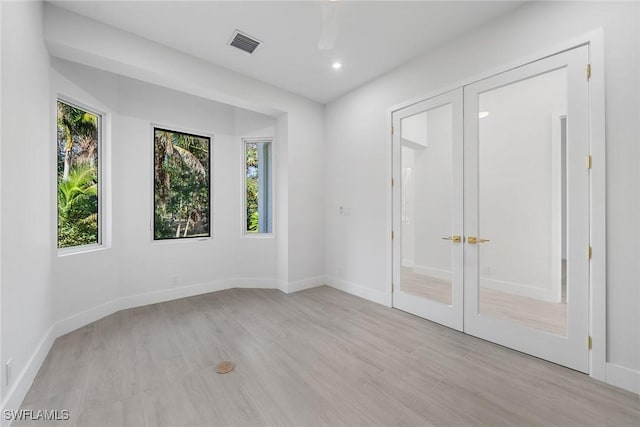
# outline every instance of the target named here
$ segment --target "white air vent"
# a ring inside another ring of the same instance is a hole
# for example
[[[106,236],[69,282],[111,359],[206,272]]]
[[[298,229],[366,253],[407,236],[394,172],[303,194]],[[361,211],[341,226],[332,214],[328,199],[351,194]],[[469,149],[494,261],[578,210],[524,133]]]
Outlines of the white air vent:
[[[252,54],[262,42],[246,34],[236,30],[229,44],[247,53]]]

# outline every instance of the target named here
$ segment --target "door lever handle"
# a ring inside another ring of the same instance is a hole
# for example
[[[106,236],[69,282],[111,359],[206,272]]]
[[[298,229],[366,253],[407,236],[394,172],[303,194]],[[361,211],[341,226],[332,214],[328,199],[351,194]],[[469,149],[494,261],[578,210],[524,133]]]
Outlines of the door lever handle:
[[[474,236],[471,236],[467,238],[467,242],[470,244],[472,244],[488,242],[491,240],[487,239],[484,239],[478,238]]]
[[[459,243],[462,242],[462,237],[457,235],[453,235],[455,236],[446,237],[442,237],[443,240],[447,240],[451,241],[455,243]]]

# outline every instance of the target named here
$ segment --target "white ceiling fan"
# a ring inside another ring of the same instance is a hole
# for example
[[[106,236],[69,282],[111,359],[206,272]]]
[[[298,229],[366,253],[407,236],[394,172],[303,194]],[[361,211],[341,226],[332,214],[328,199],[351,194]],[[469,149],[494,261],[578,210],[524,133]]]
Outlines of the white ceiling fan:
[[[333,0],[329,0],[321,3],[322,23],[320,38],[318,44],[318,50],[330,50],[334,48],[338,33],[338,16],[337,1]]]

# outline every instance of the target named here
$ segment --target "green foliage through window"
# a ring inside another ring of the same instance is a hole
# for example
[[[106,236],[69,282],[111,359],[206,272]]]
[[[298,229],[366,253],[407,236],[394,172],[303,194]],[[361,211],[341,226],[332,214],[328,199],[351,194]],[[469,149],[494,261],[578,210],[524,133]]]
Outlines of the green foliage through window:
[[[154,131],[154,239],[159,240],[210,236],[210,215],[209,166],[210,138],[157,128]]]
[[[247,226],[246,230],[249,232],[258,232],[259,223],[258,200],[258,162],[257,143],[246,143],[246,216]]]
[[[57,105],[57,189],[58,211],[58,234],[57,243],[59,248],[63,248],[100,243],[99,224],[99,178],[98,145],[100,116],[58,100]]]
[[[271,187],[270,183],[271,179],[270,162],[271,144],[271,140],[261,140],[257,141],[249,140],[245,140],[245,206],[246,210],[245,214],[246,226],[245,231],[250,234],[257,233],[271,233]]]

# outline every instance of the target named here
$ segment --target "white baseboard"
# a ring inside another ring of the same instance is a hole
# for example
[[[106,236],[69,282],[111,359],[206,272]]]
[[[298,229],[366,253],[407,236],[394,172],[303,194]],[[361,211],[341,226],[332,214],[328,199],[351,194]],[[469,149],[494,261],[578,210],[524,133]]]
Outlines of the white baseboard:
[[[116,312],[122,310],[179,299],[192,296],[234,288],[271,289],[277,288],[275,279],[239,278],[234,278],[200,283],[181,287],[174,287],[156,291],[121,297],[56,322],[56,338]]]
[[[276,280],[276,289],[277,289],[284,293],[287,293],[288,286],[288,282],[283,280]]]
[[[127,309],[179,299],[232,288],[233,279],[224,279],[213,281],[200,283],[184,286],[168,288],[162,290],[127,296],[121,297],[119,310]]]
[[[403,259],[402,262],[402,266],[405,267],[410,268],[414,267],[414,260],[412,259]]]
[[[500,291],[505,293],[532,298],[549,302],[558,302],[555,293],[550,289],[539,288],[518,283],[493,279],[484,278],[480,278],[480,286],[486,288]]]
[[[367,300],[373,302],[390,307],[392,303],[392,297],[391,292],[382,292],[337,278],[330,276],[325,276],[325,282],[327,285],[340,290]]]
[[[452,280],[452,275],[451,271],[449,271],[423,266],[413,265],[413,272],[419,274],[442,280]]]
[[[56,338],[54,325],[47,331],[23,369],[18,375],[13,383],[13,385],[8,391],[6,397],[1,406],[1,418],[0,425],[3,427],[9,427],[12,421],[5,418],[5,411],[14,411],[19,409],[37,374]]]
[[[557,294],[552,290],[530,286],[524,284],[494,279],[485,277],[480,279],[481,286],[487,288],[510,294],[527,297],[549,302],[559,302]],[[451,280],[452,276],[450,271],[419,265],[413,265],[413,273],[424,275],[442,280]]]
[[[640,394],[640,371],[633,370],[613,363],[606,363],[606,382],[611,385],[618,387],[637,394]]]
[[[83,311],[58,321],[54,325],[56,338],[80,328],[95,321],[110,315],[120,310],[121,310],[120,305],[121,299],[118,298]]]
[[[313,277],[288,283],[283,291],[283,292],[288,293],[292,293],[316,287],[321,286],[325,284],[325,276],[316,276]]]
[[[227,289],[231,287],[228,280],[216,281],[166,289],[121,297],[99,305],[56,322],[55,327],[56,337],[61,336],[114,313],[126,309],[138,307],[211,292]]]
[[[273,278],[262,279],[258,278],[236,278],[230,280],[230,288],[257,289],[278,289],[277,280]]]

